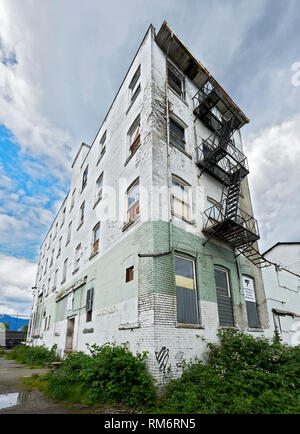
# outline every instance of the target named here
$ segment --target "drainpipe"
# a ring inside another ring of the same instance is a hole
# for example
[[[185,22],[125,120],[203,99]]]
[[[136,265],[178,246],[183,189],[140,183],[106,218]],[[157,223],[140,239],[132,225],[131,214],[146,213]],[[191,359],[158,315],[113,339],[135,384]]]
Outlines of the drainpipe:
[[[165,59],[165,71],[166,75],[165,86],[165,90],[166,112],[166,132],[167,138],[166,142],[167,156],[167,182],[168,190],[167,188],[168,199],[167,197],[168,203],[168,214],[169,236],[169,250],[172,250],[172,246],[173,242],[172,238],[171,215],[170,198],[171,188],[171,184],[170,161],[170,154],[169,139],[170,135],[169,128],[169,110],[168,87],[168,55],[170,44],[172,40],[173,36],[173,32],[171,32],[171,35],[166,52]]]

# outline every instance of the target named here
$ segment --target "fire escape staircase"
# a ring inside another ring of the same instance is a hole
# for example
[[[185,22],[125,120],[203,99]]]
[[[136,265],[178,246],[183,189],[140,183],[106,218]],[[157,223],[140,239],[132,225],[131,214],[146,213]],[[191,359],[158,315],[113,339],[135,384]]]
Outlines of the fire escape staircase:
[[[270,265],[267,260],[262,257],[257,248],[255,243],[260,238],[256,219],[239,208],[239,197],[241,189],[241,182],[249,174],[247,159],[243,153],[235,147],[232,136],[239,123],[238,118],[229,110],[216,91],[207,85],[205,89],[201,89],[194,98],[196,105],[194,112],[195,116],[203,122],[212,132],[211,136],[202,142],[197,149],[197,165],[205,171],[223,183],[221,202],[204,211],[205,219],[203,233],[208,237],[204,245],[215,237],[229,244],[237,253],[236,257],[242,254],[258,267],[262,268]],[[217,103],[222,110],[218,110]]]

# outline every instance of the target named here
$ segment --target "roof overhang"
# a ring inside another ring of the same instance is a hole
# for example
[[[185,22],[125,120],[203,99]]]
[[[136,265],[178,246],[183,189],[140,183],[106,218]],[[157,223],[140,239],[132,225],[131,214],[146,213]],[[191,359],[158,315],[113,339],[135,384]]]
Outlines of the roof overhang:
[[[219,92],[231,111],[237,115],[242,120],[241,127],[250,121],[246,116],[209,72],[191,53],[187,47],[182,42],[179,38],[168,25],[166,21],[164,21],[158,33],[155,38],[156,43],[179,68],[183,72],[191,79],[198,89],[201,89],[205,83],[209,80],[214,87],[218,88]]]

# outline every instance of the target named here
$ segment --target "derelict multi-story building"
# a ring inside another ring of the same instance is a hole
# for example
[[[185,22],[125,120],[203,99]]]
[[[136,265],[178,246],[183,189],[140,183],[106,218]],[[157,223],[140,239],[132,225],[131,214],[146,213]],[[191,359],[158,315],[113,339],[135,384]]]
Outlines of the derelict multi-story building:
[[[62,354],[86,348],[85,343],[101,345],[109,341],[128,342],[132,352],[148,350],[148,368],[159,380],[169,366],[174,374],[179,373],[182,360],[202,355],[205,345],[198,336],[215,341],[218,328],[231,327],[261,333],[269,325],[261,271],[264,262],[257,250],[256,242],[259,238],[257,223],[253,215],[247,176],[249,172],[247,159],[243,152],[240,130],[249,120],[206,69],[190,52],[164,21],[158,33],[150,26],[92,145],[82,144],[73,163],[70,189],[41,247],[28,341],[34,344],[57,345]]]

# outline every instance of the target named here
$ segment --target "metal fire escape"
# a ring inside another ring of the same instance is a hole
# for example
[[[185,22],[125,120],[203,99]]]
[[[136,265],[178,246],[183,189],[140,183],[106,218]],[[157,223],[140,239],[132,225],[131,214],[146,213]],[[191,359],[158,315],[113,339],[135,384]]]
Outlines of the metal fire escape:
[[[233,111],[218,88],[207,82],[193,98],[194,104],[194,113],[196,118],[200,119],[211,132],[210,137],[204,140],[197,148],[197,164],[202,170],[207,172],[221,182],[223,186],[221,200],[220,202],[204,211],[205,219],[203,233],[208,237],[204,245],[212,238],[216,237],[228,244],[237,251],[237,256],[242,254],[258,267],[262,268],[269,265],[268,261],[264,259],[258,251],[255,243],[260,237],[256,219],[238,207],[242,180],[249,174],[247,158],[235,145],[233,138],[233,132],[240,127],[242,123],[237,112]]]

